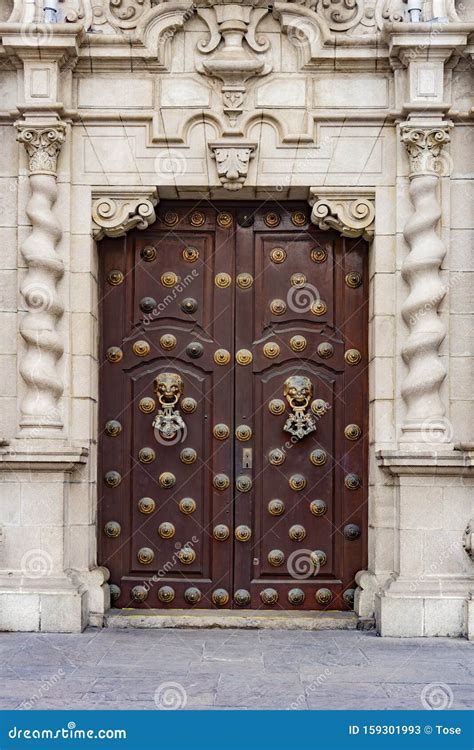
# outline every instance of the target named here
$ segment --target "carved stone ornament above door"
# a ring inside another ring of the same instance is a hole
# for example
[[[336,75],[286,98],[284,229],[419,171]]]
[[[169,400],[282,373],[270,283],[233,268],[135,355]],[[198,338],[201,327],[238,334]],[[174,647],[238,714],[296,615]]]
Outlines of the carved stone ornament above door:
[[[198,8],[197,13],[206,23],[210,32],[210,38],[199,42],[197,46],[199,51],[210,57],[196,65],[198,72],[211,78],[219,79],[222,83],[221,91],[224,111],[228,118],[231,126],[235,126],[241,112],[246,92],[246,82],[250,79],[267,75],[271,72],[273,65],[251,53],[265,53],[271,45],[267,38],[257,38],[256,33],[258,24],[269,12],[268,7],[258,8],[246,4],[226,3],[207,8]]]
[[[355,188],[346,189],[322,187],[323,188],[310,188],[308,201],[312,207],[311,221],[323,230],[334,229],[344,236],[354,238],[361,237],[369,241],[373,240],[375,228],[375,214],[374,195],[373,191]]]
[[[216,162],[218,175],[220,181],[224,188],[231,191],[235,191],[240,190],[243,186],[247,177],[249,164],[257,148],[257,144],[245,142],[237,143],[223,141],[219,142],[210,143],[209,147]]]
[[[144,230],[156,221],[155,207],[158,202],[158,192],[156,188],[149,186],[118,188],[106,186],[92,189],[92,233],[95,240],[101,240],[104,236],[113,237],[119,237],[124,235],[133,228]]]
[[[211,0],[119,0],[59,0],[60,19],[66,22],[82,22],[87,30],[110,34],[128,34],[140,30],[144,24],[153,18],[155,10],[162,17],[184,13],[188,19],[197,11],[202,18],[207,14],[213,27],[212,38],[216,38],[215,27],[219,25],[215,11],[233,5],[242,9],[244,17],[248,10],[251,16],[248,26],[251,33],[245,38],[251,47],[252,26],[259,13],[263,16],[270,12],[271,4],[266,0],[245,0],[239,3],[222,0],[218,3]],[[380,30],[384,22],[398,22],[407,20],[407,4],[405,0],[290,0],[284,3],[277,0],[273,4],[273,13],[275,17],[301,12],[301,18],[313,18],[316,26],[321,28],[323,37],[333,34],[355,35],[374,34]],[[446,14],[450,21],[459,20],[454,7],[454,0],[445,0]],[[257,46],[260,41],[254,36]],[[301,29],[304,36],[306,30]]]

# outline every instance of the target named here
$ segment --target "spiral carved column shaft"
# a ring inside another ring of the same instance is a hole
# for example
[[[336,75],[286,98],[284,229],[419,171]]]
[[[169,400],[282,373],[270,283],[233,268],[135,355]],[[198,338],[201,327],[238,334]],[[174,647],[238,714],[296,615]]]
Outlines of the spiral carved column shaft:
[[[65,127],[61,122],[47,127],[30,126],[26,124],[18,124],[18,141],[24,144],[29,158],[30,185],[31,195],[26,208],[27,215],[31,222],[32,230],[20,248],[27,265],[27,272],[22,284],[21,289],[27,311],[21,321],[20,332],[26,344],[26,352],[20,363],[20,372],[26,385],[26,391],[21,404],[20,430],[22,434],[57,434],[63,426],[59,403],[63,390],[63,385],[58,369],[58,361],[62,355],[63,348],[58,329],[58,323],[64,311],[56,286],[64,273],[63,263],[55,249],[62,235],[61,228],[52,210],[57,199],[56,169],[58,156],[65,137]]]
[[[407,414],[402,428],[403,440],[414,442],[435,442],[446,439],[446,422],[443,418],[445,410],[440,394],[440,388],[447,373],[437,351],[446,335],[446,329],[438,313],[438,308],[446,293],[439,271],[447,250],[436,231],[441,214],[438,192],[439,176],[442,172],[441,152],[443,145],[449,141],[449,130],[447,125],[434,128],[422,128],[408,125],[402,127],[402,140],[405,144],[410,158],[410,184],[409,193],[414,209],[405,226],[404,236],[411,249],[402,267],[402,275],[410,288],[410,292],[402,307],[402,316],[410,331],[402,351],[403,358],[409,369],[402,386],[402,395],[407,407]]]

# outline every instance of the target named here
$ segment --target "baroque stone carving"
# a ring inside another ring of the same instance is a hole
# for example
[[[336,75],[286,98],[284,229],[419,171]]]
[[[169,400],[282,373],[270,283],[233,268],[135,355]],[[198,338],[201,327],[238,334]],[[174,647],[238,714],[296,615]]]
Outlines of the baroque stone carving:
[[[59,0],[59,21],[69,23],[83,23],[86,30],[103,33],[126,32],[134,30],[141,19],[156,3],[152,0]]]
[[[144,21],[151,20],[150,11],[155,10],[161,15],[185,12],[188,19],[197,11],[209,26],[211,34],[210,42],[203,42],[200,49],[209,53],[219,45],[221,38],[215,11],[221,7],[239,7],[246,16],[249,12],[251,19],[245,35],[246,42],[257,52],[264,51],[262,46],[268,43],[256,38],[255,29],[261,18],[269,12],[269,3],[265,0],[248,0],[238,3],[227,0],[216,3],[211,0],[198,0],[186,2],[172,3],[167,0],[59,0],[59,19],[65,22],[82,22],[85,28],[93,32],[127,34],[139,29]],[[293,12],[291,7],[307,15],[300,14],[299,29],[295,30],[297,36],[306,35],[305,18],[313,18],[316,24],[323,28],[326,35],[330,33],[352,35],[375,33],[381,29],[384,22],[397,22],[406,20],[406,2],[402,0],[293,0],[282,2],[274,2],[276,16]],[[446,11],[445,16],[454,21],[459,19],[454,8],[454,0],[445,0]]]
[[[323,0],[317,9],[326,20],[330,29],[335,32],[342,32],[350,34],[365,34],[380,31],[384,22],[403,22],[406,18],[406,5],[403,0],[345,0],[341,2],[337,0]],[[324,13],[322,5],[326,6]]]
[[[439,176],[442,168],[441,157],[442,148],[449,140],[449,123],[443,123],[436,127],[422,127],[405,122],[401,127],[401,138],[407,149],[410,163],[410,182],[409,193],[414,209],[404,228],[404,236],[410,248],[402,268],[402,275],[410,288],[410,292],[402,307],[402,316],[410,331],[402,351],[403,358],[409,369],[402,386],[402,395],[407,407],[407,414],[403,427],[404,439],[409,441],[434,442],[445,439],[446,424],[443,418],[445,411],[440,395],[440,388],[447,372],[437,352],[446,334],[446,329],[438,313],[438,308],[446,293],[446,289],[440,278],[439,270],[447,250],[435,229],[442,215],[437,193]]]
[[[18,131],[17,140],[25,146],[29,159],[29,169],[30,175],[37,174],[49,174],[55,176],[57,169],[57,158],[65,139],[65,126],[56,124],[52,126],[43,128],[23,126],[18,126]]]
[[[246,83],[250,78],[265,76],[271,71],[272,67],[269,63],[252,55],[244,45],[244,40],[250,49],[258,53],[266,52],[269,47],[269,40],[256,38],[256,30],[260,21],[268,12],[268,8],[255,8],[243,4],[232,3],[216,5],[212,8],[197,9],[197,13],[208,25],[210,32],[210,39],[198,43],[198,50],[207,55],[219,50],[208,60],[204,60],[196,66],[198,71],[204,75],[221,80],[223,84],[221,90],[225,114],[229,117],[230,124],[234,126],[243,109],[243,104],[246,91]],[[223,39],[223,49],[217,49]]]
[[[113,21],[122,29],[128,29],[136,27],[138,21],[143,14],[151,8],[154,3],[150,0],[109,0],[108,7],[108,12],[112,17]]]
[[[309,201],[312,207],[311,221],[320,228],[324,230],[335,229],[345,237],[362,237],[370,242],[373,238],[374,232],[375,211],[373,199],[366,194],[345,192],[338,190],[311,188]],[[320,193],[324,194],[323,198]]]
[[[57,433],[62,427],[59,400],[63,392],[63,383],[58,370],[58,361],[64,352],[57,324],[65,311],[57,291],[57,285],[64,272],[63,262],[55,249],[62,235],[61,228],[52,210],[57,199],[56,173],[58,156],[65,139],[66,126],[58,120],[50,124],[35,125],[24,122],[17,123],[17,140],[25,146],[29,162],[29,177],[31,194],[25,210],[33,228],[20,248],[27,266],[27,272],[20,289],[25,302],[26,312],[20,323],[20,332],[26,344],[26,352],[20,363],[20,372],[26,385],[26,391],[21,404],[20,429],[25,434],[34,434],[40,429],[40,434]]]
[[[401,22],[405,20],[406,4],[401,0],[297,0],[293,2],[281,2],[277,0],[274,4],[273,15],[281,21],[283,29],[295,46],[309,48],[308,60],[312,58],[320,38],[322,42],[333,41],[338,35],[355,36],[378,33],[385,22]]]
[[[227,190],[234,191],[240,190],[243,186],[247,177],[248,171],[249,163],[254,154],[257,147],[257,143],[243,143],[235,145],[231,145],[225,142],[209,143],[209,147],[216,162],[218,175],[222,184]]]
[[[320,0],[317,4],[317,9],[319,13],[325,20],[331,30],[345,31],[354,26],[359,22],[364,12],[364,5],[363,0]],[[316,7],[316,3],[310,3],[311,7]]]
[[[93,16],[93,10],[91,2],[87,0],[59,0],[59,4],[58,8],[59,14],[59,21],[69,23],[83,23],[85,30],[89,28],[92,22]]]
[[[156,221],[155,207],[158,202],[158,194],[155,187],[143,187],[115,188],[106,186],[102,189],[94,189],[93,194],[92,212],[93,234],[94,239],[98,241],[105,236],[114,237],[122,236],[134,228],[145,229]]]
[[[429,174],[440,175],[444,167],[444,161],[441,157],[441,152],[444,145],[449,142],[449,127],[421,128],[414,126],[404,126],[402,129],[402,141],[405,145],[410,158],[410,177],[423,174]]]

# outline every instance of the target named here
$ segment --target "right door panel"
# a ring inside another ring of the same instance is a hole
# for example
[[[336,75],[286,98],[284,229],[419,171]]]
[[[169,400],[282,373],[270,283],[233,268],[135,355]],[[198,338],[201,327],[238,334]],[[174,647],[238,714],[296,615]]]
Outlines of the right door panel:
[[[236,474],[234,599],[244,604],[249,591],[251,608],[296,609],[351,609],[353,605],[354,575],[366,565],[367,532],[366,525],[367,347],[366,244],[360,240],[349,240],[298,222],[299,212],[262,211],[256,214],[253,230],[237,227],[236,262],[235,470]]]

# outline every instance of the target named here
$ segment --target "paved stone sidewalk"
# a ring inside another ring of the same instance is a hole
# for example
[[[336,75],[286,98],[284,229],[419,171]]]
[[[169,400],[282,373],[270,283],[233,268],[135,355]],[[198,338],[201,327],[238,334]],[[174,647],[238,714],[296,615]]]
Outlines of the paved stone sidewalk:
[[[432,706],[466,709],[472,707],[473,657],[472,644],[460,639],[383,639],[370,632],[347,631],[203,630],[89,630],[80,635],[0,633],[0,708],[7,709],[154,709],[162,704],[192,709],[420,709]]]

